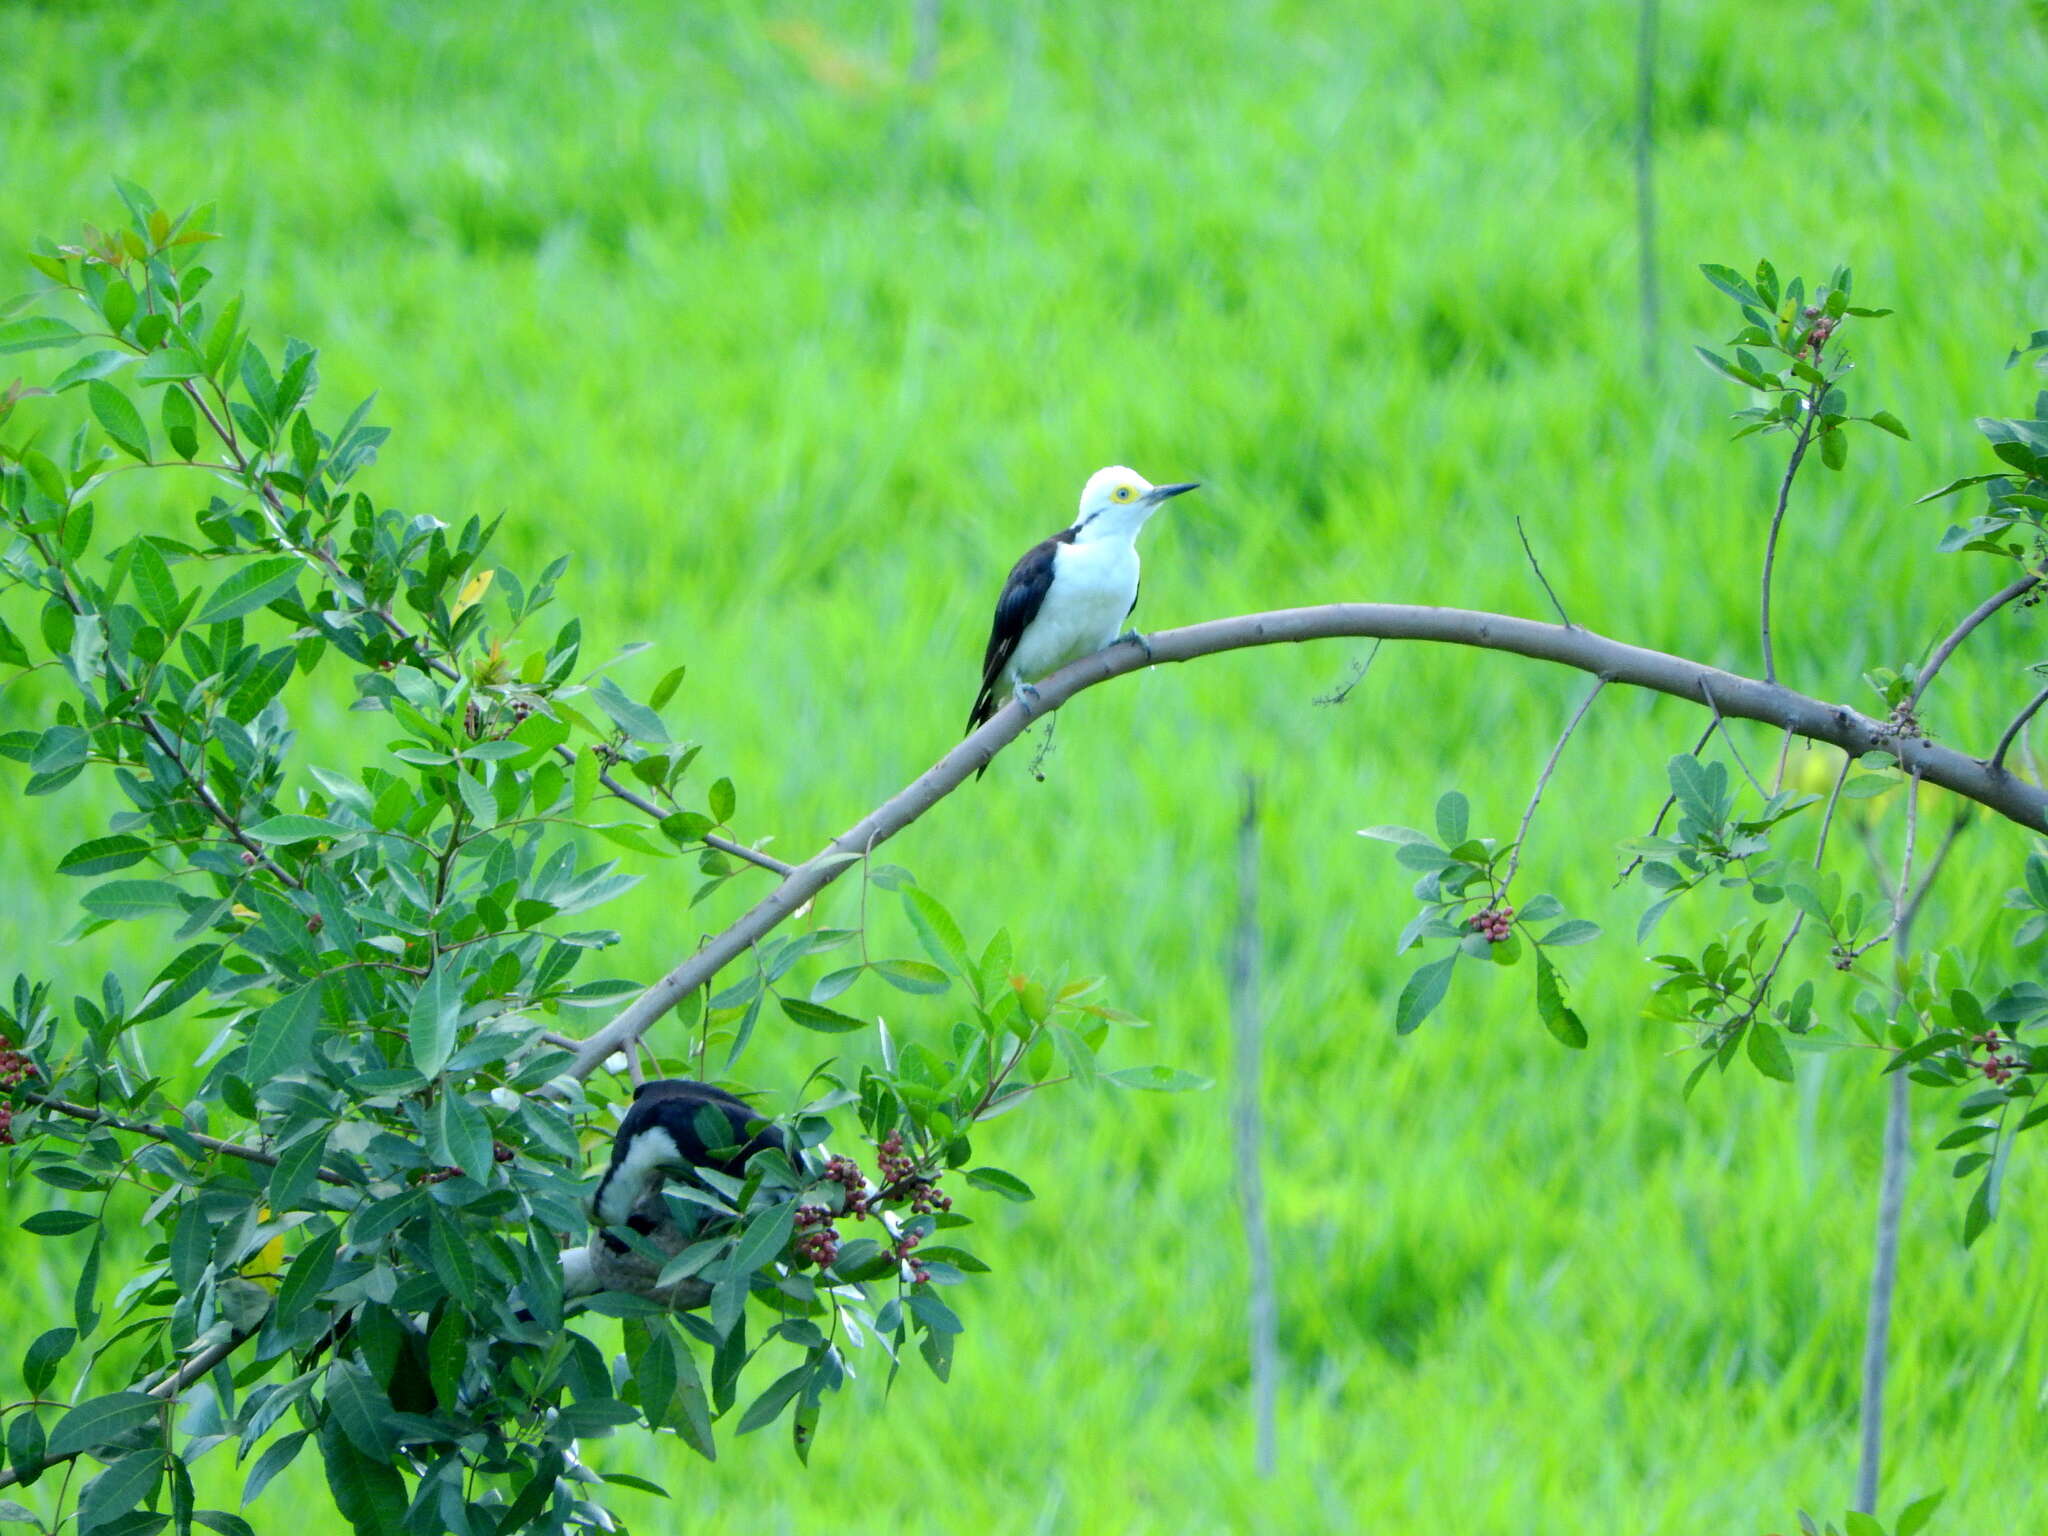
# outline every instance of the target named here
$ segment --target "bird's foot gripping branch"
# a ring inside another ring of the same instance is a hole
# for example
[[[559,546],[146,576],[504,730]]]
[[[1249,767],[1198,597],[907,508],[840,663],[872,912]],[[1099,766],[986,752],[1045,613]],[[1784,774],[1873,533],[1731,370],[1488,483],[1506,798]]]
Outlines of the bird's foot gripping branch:
[[[860,1366],[891,1375],[913,1350],[944,1378],[982,1262],[967,1246],[976,1209],[1032,1196],[1023,1178],[980,1161],[981,1124],[1055,1086],[1185,1087],[1178,1074],[1097,1065],[1120,1019],[1093,982],[1052,979],[995,934],[971,947],[942,903],[905,872],[850,853],[844,912],[795,903],[724,950],[734,972],[667,998],[661,1052],[696,1077],[741,1075],[763,1019],[817,1033],[830,1065],[750,1099],[783,1140],[723,1169],[663,1165],[623,1223],[591,1236],[585,1163],[618,1124],[576,1022],[643,988],[601,966],[617,937],[595,913],[642,878],[688,880],[709,913],[732,884],[793,871],[739,837],[737,792],[664,723],[682,668],[636,695],[585,656],[581,625],[551,617],[563,562],[527,579],[491,555],[493,524],[456,527],[376,501],[359,483],[386,438],[368,405],[328,414],[312,347],[262,348],[210,270],[206,213],[173,216],[127,186],[128,221],[32,255],[45,286],[0,310],[0,350],[48,366],[0,394],[0,738],[24,798],[104,792],[108,826],[56,861],[80,892],[80,934],[121,923],[162,953],[138,987],[110,972],[94,987],[21,977],[0,998],[0,1132],[16,1197],[44,1203],[23,1225],[76,1278],[68,1308],[18,1354],[23,1385],[0,1411],[1,1481],[42,1506],[12,1518],[110,1532],[192,1517],[191,1457],[227,1438],[246,1461],[245,1502],[307,1449],[318,1449],[341,1513],[362,1532],[613,1529],[604,1486],[576,1445],[632,1426],[672,1432],[709,1457],[721,1418],[746,1433],[783,1421],[805,1455],[827,1396]],[[340,670],[372,735],[363,764],[304,765],[285,702]],[[138,487],[160,485],[178,515],[153,522]],[[247,1530],[237,1514],[197,1511],[212,1530]]]

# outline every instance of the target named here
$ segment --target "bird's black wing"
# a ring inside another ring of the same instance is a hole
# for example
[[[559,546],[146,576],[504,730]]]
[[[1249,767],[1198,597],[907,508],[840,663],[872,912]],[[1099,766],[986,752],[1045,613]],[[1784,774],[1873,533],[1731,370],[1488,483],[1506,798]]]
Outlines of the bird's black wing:
[[[984,658],[981,686],[971,711],[967,727],[969,734],[995,713],[994,695],[998,684],[1027,627],[1038,614],[1053,583],[1057,547],[1074,542],[1078,524],[1044,540],[1030,549],[1012,568],[998,601]]]
[[[788,1140],[779,1127],[766,1123],[750,1135],[748,1128],[767,1119],[743,1100],[714,1086],[685,1079],[660,1079],[641,1084],[615,1136],[612,1161],[593,1196],[593,1207],[602,1212],[610,1183],[627,1159],[638,1136],[657,1128],[669,1136],[683,1161],[691,1167],[710,1168],[733,1177],[743,1177],[748,1159],[769,1146],[788,1150]],[[653,1223],[636,1212],[624,1223],[640,1231],[651,1230]],[[616,1252],[624,1251],[624,1244],[607,1232],[602,1240]]]

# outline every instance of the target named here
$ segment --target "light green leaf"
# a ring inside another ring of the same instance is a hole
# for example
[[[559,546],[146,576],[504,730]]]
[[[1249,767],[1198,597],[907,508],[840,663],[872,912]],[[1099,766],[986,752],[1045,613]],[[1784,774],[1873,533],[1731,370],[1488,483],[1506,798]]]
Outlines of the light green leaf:
[[[454,1049],[461,1010],[461,987],[458,965],[445,959],[435,965],[429,977],[421,985],[413,998],[408,1021],[409,1048],[414,1067],[429,1080],[439,1074]]]
[[[201,625],[211,625],[238,618],[262,608],[294,588],[301,568],[301,563],[296,557],[282,556],[258,560],[238,569],[216,588],[199,613],[195,622]]]
[[[116,445],[132,457],[146,462],[150,456],[150,446],[146,428],[134,404],[119,388],[103,379],[94,379],[87,384],[88,399],[94,416]]]

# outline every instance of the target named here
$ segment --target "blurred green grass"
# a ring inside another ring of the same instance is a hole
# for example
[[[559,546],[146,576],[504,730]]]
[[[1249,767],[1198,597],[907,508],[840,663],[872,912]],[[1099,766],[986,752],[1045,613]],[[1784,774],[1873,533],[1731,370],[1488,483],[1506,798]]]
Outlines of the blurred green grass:
[[[1778,448],[1723,442],[1732,392],[1689,360],[1726,322],[1695,261],[1856,268],[1858,297],[1901,314],[1853,333],[1858,400],[1900,412],[1914,440],[1857,439],[1848,474],[1802,480],[1781,559],[1779,669],[1814,694],[1865,703],[1859,671],[1917,655],[1982,593],[1986,573],[1931,552],[1944,517],[1910,498],[1983,460],[1968,418],[2025,403],[2003,350],[2046,315],[2038,8],[1662,6],[1658,372],[1641,371],[1629,157],[1634,6],[945,5],[934,77],[912,81],[909,6],[352,4],[0,5],[0,249],[114,213],[110,174],[221,208],[223,281],[247,287],[260,334],[314,339],[330,406],[374,389],[396,434],[370,484],[380,499],[447,519],[507,513],[502,549],[523,570],[564,549],[592,648],[652,639],[628,680],[691,664],[671,716],[740,787],[742,828],[800,854],[903,783],[955,737],[999,575],[1106,461],[1207,484],[1146,534],[1146,625],[1344,597],[1546,612],[1513,533],[1518,513],[1577,622],[1753,672],[1755,567]],[[1071,708],[1043,786],[1012,756],[895,846],[978,936],[1007,923],[1023,952],[1109,975],[1113,998],[1157,1022],[1122,1051],[1224,1077],[1232,824],[1243,774],[1265,785],[1270,1032],[1266,1098],[1284,1355],[1279,1473],[1252,1477],[1244,1299],[1224,1096],[1081,1098],[991,1127],[984,1150],[1034,1183],[1037,1205],[986,1211],[980,1247],[999,1275],[963,1299],[970,1329],[951,1383],[870,1381],[834,1405],[807,1473],[777,1435],[732,1443],[709,1469],[667,1440],[591,1443],[592,1462],[661,1479],[704,1529],[819,1531],[940,1519],[993,1532],[1424,1529],[1522,1533],[1761,1531],[1848,1500],[1880,1094],[1862,1055],[1804,1057],[1792,1090],[1741,1073],[1680,1104],[1678,1042],[1641,1022],[1634,892],[1613,893],[1611,846],[1655,811],[1662,761],[1699,727],[1677,704],[1609,694],[1573,745],[1534,832],[1528,873],[1611,930],[1568,968],[1593,1049],[1557,1050],[1514,980],[1461,977],[1447,1009],[1406,1042],[1390,1032],[1407,878],[1354,827],[1417,821],[1451,784],[1504,836],[1583,681],[1510,658],[1388,648],[1343,708],[1314,707],[1364,649],[1324,646],[1146,673]],[[1948,1485],[1941,1531],[2022,1531],[2045,1526],[2043,1390],[2037,1152],[2022,1149],[2006,1218],[1972,1254],[1956,1246],[1961,1201],[1924,1155],[1910,1188],[1884,1505]],[[74,920],[76,890],[31,876],[103,820],[76,790],[13,822],[0,947],[83,991],[135,935],[49,948]],[[1988,741],[2034,655],[2015,615],[1952,666],[1934,724],[1959,744]],[[676,870],[659,867],[615,915],[622,973],[649,976],[697,941]],[[1971,940],[2018,864],[2010,837],[1972,831],[1924,930]],[[68,1290],[65,1244],[16,1247],[11,1333],[25,1337]],[[313,761],[366,761],[331,692],[298,710]],[[798,1068],[814,1042],[772,1038],[749,1065],[761,1081]],[[325,1506],[308,1463],[254,1511]],[[944,1013],[888,1004],[895,1028],[941,1030]],[[1679,937],[1740,915],[1703,909],[1670,920]],[[172,1061],[199,1038],[168,1029],[150,1047]],[[176,499],[132,504],[135,518],[188,516]],[[677,1516],[627,1495],[639,1524]]]

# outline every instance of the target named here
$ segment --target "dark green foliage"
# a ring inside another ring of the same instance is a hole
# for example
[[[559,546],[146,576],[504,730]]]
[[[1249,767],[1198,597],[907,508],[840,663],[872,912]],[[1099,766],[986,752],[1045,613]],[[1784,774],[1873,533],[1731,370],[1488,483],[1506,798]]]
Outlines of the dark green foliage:
[[[78,1275],[71,1321],[28,1344],[21,1375],[39,1397],[106,1321],[118,1322],[133,1369],[66,1412],[18,1404],[5,1423],[11,1481],[32,1483],[48,1462],[90,1450],[109,1464],[78,1495],[80,1532],[246,1527],[236,1515],[196,1510],[166,1400],[253,1459],[245,1499],[315,1441],[338,1509],[356,1531],[509,1532],[612,1528],[575,1445],[632,1427],[672,1431],[709,1459],[716,1421],[745,1398],[741,1434],[790,1414],[803,1455],[852,1337],[918,1347],[943,1379],[962,1323],[929,1289],[987,1268],[958,1246],[926,1265],[912,1250],[939,1226],[966,1227],[938,1182],[968,1162],[973,1124],[1057,1080],[1095,1081],[1094,1056],[1118,1016],[1078,983],[1051,987],[1018,974],[1002,933],[974,960],[951,914],[901,870],[863,869],[863,878],[900,891],[931,959],[870,959],[863,929],[814,928],[762,942],[749,973],[666,1024],[732,1071],[771,997],[786,1020],[835,1035],[874,1027],[826,1003],[872,972],[892,991],[938,999],[950,1050],[881,1039],[878,1062],[814,1072],[807,1102],[769,1092],[808,1154],[840,1111],[884,1157],[880,1188],[813,1157],[757,1156],[743,1180],[705,1171],[706,1190],[671,1197],[695,1240],[664,1263],[662,1282],[706,1281],[709,1309],[672,1315],[638,1294],[602,1293],[587,1310],[624,1319],[628,1356],[617,1370],[575,1326],[587,1303],[564,1299],[557,1250],[586,1238],[584,1164],[611,1124],[562,1043],[580,1017],[640,988],[588,965],[619,939],[586,916],[641,877],[585,852],[595,837],[655,863],[670,881],[696,862],[699,898],[751,867],[704,841],[738,814],[732,782],[686,783],[697,748],[676,742],[659,714],[683,677],[674,667],[645,702],[583,666],[578,622],[541,629],[565,562],[529,581],[491,560],[495,524],[449,525],[378,503],[354,484],[387,438],[365,401],[339,422],[320,412],[318,352],[295,339],[268,355],[243,327],[240,299],[200,299],[206,213],[173,217],[124,183],[131,223],[36,252],[48,291],[97,312],[96,335],[33,313],[0,324],[0,350],[95,350],[0,402],[2,666],[57,668],[70,686],[48,720],[7,719],[0,743],[27,794],[107,792],[110,824],[57,865],[81,882],[79,933],[121,921],[166,958],[139,998],[113,980],[61,1007],[49,983],[20,976],[0,1004],[14,1177],[39,1179],[52,1203],[23,1223],[30,1241],[62,1242]],[[296,762],[287,702],[295,681],[338,658],[383,762],[350,774]],[[122,528],[116,470],[206,465],[212,491],[180,534]],[[213,1020],[214,1048],[170,1080],[143,1071],[131,1031],[174,1012]],[[101,1276],[101,1229],[138,1222],[154,1238],[137,1271]],[[816,1233],[862,1201],[881,1240],[818,1247]],[[1028,1200],[1015,1175],[977,1168],[966,1184]],[[860,962],[812,979],[823,955],[857,944]],[[52,437],[76,388],[86,409],[60,447]],[[1154,1068],[1131,1087],[1193,1085]]]

